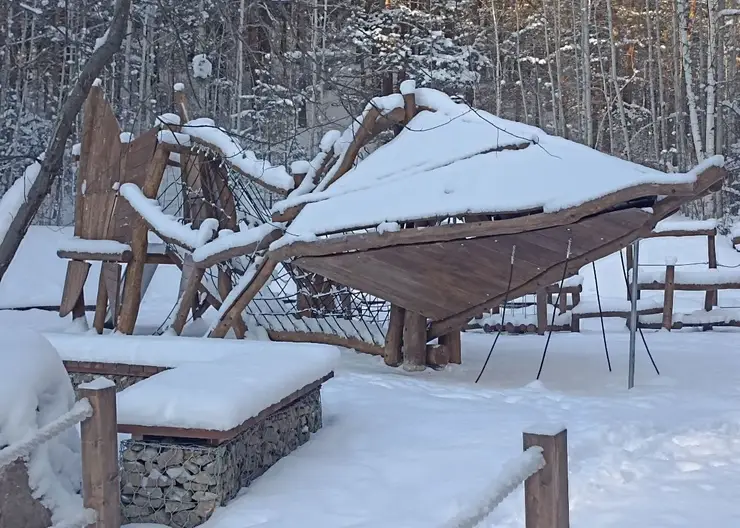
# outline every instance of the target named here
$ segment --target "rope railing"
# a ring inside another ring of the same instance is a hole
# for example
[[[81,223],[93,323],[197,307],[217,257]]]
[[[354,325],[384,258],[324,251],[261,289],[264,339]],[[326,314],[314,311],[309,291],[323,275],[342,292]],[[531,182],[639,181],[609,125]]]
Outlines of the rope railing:
[[[93,409],[87,399],[83,399],[75,403],[71,410],[53,421],[34,432],[15,444],[5,448],[0,453],[0,469],[1,469],[21,458],[27,457],[39,446],[89,417],[93,415]]]
[[[479,502],[445,525],[445,528],[475,528],[512,493],[530,477],[545,467],[545,461],[542,448],[537,445],[526,450],[522,454],[506,463],[503,467],[497,479]]]

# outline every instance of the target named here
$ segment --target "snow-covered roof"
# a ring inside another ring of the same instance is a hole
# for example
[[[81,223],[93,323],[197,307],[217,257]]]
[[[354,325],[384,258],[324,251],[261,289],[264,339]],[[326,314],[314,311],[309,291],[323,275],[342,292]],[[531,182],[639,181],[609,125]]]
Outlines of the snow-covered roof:
[[[722,166],[722,156],[712,157],[691,172],[668,174],[601,153],[583,145],[548,134],[538,128],[502,119],[486,112],[455,103],[442,93],[427,89],[416,89],[416,101],[421,110],[395,139],[375,151],[329,186],[319,185],[314,192],[290,197],[275,205],[275,211],[282,212],[293,206],[306,204],[289,229],[295,239],[306,239],[314,235],[374,226],[383,223],[481,213],[510,213],[542,209],[546,213],[563,210],[639,184],[674,184],[693,183],[698,175],[710,166]],[[374,99],[370,104],[385,114],[404,105],[402,95]],[[358,118],[349,130],[357,130]]]

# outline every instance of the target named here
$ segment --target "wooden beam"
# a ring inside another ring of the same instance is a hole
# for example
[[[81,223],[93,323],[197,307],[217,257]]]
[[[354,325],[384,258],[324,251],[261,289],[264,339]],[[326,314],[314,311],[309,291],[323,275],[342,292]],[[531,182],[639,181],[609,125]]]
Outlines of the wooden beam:
[[[189,313],[193,309],[199,285],[205,272],[205,269],[195,268],[191,261],[185,261],[183,268],[183,276],[186,280],[186,284],[178,303],[178,310],[173,323],[172,328],[177,335],[180,335],[187,321]]]
[[[405,315],[405,309],[396,305],[391,305],[388,328],[386,334],[384,353],[384,362],[388,365],[394,367],[400,366],[403,362],[402,351],[402,344]]]
[[[98,286],[95,312],[93,322],[93,327],[99,335],[103,333],[106,319],[108,302],[108,292],[105,281],[105,277],[102,269],[101,269]]]
[[[125,290],[123,296],[123,302],[117,325],[118,331],[124,334],[133,334],[141,302],[141,290],[144,266],[146,263],[148,243],[148,227],[146,223],[141,217],[137,217],[134,222],[131,245],[133,257],[126,270]],[[150,172],[142,189],[142,193],[148,198],[154,198],[160,186],[169,155],[168,151],[158,145],[149,164]]]
[[[541,289],[536,292],[537,308],[537,327],[539,335],[543,335],[546,333],[548,325],[548,314],[547,316],[548,297],[546,289]]]
[[[250,255],[254,253],[268,248],[270,244],[280,238],[284,232],[280,228],[276,228],[260,240],[246,245],[232,247],[226,250],[216,253],[201,261],[196,261],[195,266],[203,268],[209,268],[216,265],[233,258],[246,255]]]
[[[426,345],[426,364],[436,370],[442,369],[449,364],[449,350],[443,346],[438,344],[436,345]]]
[[[79,261],[92,261],[115,262],[130,262],[132,258],[132,254],[131,251],[125,251],[116,254],[106,253],[98,253],[64,250],[61,249],[57,251],[57,255],[59,258]]]
[[[652,232],[645,238],[675,237],[707,236],[716,236],[716,229],[711,230],[702,230],[696,231],[680,230],[676,230],[656,232]]]
[[[81,423],[81,435],[83,498],[84,507],[97,511],[97,520],[87,528],[120,528],[121,524],[120,479],[118,471],[118,456],[116,394],[115,385],[100,389],[79,387],[80,398],[87,398],[93,410],[93,415]]]
[[[241,318],[244,310],[249,303],[268,281],[279,262],[267,257],[260,265],[259,269],[245,289],[237,298],[230,307],[226,307],[225,312],[216,326],[209,334],[208,337],[217,338],[221,338],[225,337],[237,318]]]
[[[556,434],[541,434],[525,432],[523,436],[523,446],[525,451],[535,446],[542,448],[545,463],[545,467],[525,481],[525,528],[569,528],[568,456],[567,441],[567,430],[564,429]]]
[[[79,297],[83,294],[83,309],[84,307],[84,297],[83,293],[85,284],[88,276],[91,265],[89,262],[72,260],[68,262],[61,303],[59,309],[59,316],[64,317],[70,314],[78,303]]]
[[[711,234],[707,237],[708,249],[708,265],[710,269],[717,269],[716,240],[716,234]],[[705,311],[711,311],[714,306],[718,306],[718,291],[714,290],[715,291],[709,290],[705,295]]]
[[[103,279],[105,289],[107,293],[107,299],[111,309],[111,313],[114,321],[116,321],[120,307],[121,293],[121,277],[122,267],[119,263],[103,262],[101,266],[101,275]]]
[[[226,269],[221,265],[218,270],[218,289],[223,303],[226,300],[232,288],[232,278],[231,271]],[[235,320],[233,327],[237,339],[244,339],[247,331],[246,322],[240,317]]]
[[[426,317],[406,310],[404,319],[403,338],[403,368],[407,371],[421,371],[425,369],[426,365]]]
[[[664,296],[663,321],[663,328],[670,330],[672,327],[672,323],[674,300],[675,265],[668,265],[666,268],[665,287]]]
[[[384,354],[384,348],[379,345],[370,343],[358,338],[348,338],[334,334],[329,334],[317,332],[285,331],[267,330],[268,335],[272,341],[292,342],[303,343],[307,342],[312,343],[333,345],[355,350],[367,354],[381,356]]]

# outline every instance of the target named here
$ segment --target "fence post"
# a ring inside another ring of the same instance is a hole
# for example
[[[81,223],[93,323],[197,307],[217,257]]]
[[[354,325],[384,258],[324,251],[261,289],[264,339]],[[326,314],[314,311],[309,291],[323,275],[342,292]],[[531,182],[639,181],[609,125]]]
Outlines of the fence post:
[[[563,429],[555,434],[533,433],[523,432],[523,446],[525,451],[531,447],[538,446],[543,449],[543,454],[546,464],[544,468],[525,481],[525,528],[569,528],[568,467],[567,440],[567,429]]]
[[[99,378],[92,382],[78,386],[80,398],[87,398],[93,410],[93,415],[81,423],[83,495],[84,507],[97,511],[97,521],[88,528],[120,528],[121,522],[120,481],[118,465],[116,397],[115,385],[104,378]]]
[[[675,268],[676,260],[673,256],[666,258],[666,269],[664,285],[664,303],[662,327],[667,330],[671,330],[673,326],[673,312],[674,302],[675,280]]]

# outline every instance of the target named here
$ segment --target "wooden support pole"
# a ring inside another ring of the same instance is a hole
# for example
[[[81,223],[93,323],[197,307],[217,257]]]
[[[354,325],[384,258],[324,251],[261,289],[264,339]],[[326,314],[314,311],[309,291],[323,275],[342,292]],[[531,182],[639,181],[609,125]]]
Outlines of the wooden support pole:
[[[435,345],[426,345],[426,364],[434,369],[441,370],[449,363],[448,349],[442,345],[439,344]]]
[[[426,367],[426,343],[427,339],[426,324],[426,318],[422,315],[406,311],[404,320],[403,337],[403,369],[409,371],[423,371]]]
[[[396,305],[391,305],[388,329],[386,334],[384,352],[384,360],[387,365],[394,367],[400,366],[403,362],[402,353],[402,342],[404,326],[405,313],[405,309]]]
[[[443,346],[447,349],[447,355],[449,363],[457,364],[461,364],[461,331],[455,331],[439,337],[438,340],[439,344]]]
[[[673,317],[674,294],[675,288],[675,265],[666,265],[664,297],[663,320],[662,324],[663,328],[671,331],[673,324],[672,316]]]
[[[580,332],[580,316],[576,314],[572,314],[571,317],[571,332]]]
[[[103,270],[101,269],[99,280],[93,326],[98,334],[102,334],[104,329],[107,312],[108,302],[108,292],[106,286],[105,278]]]
[[[536,295],[537,313],[537,331],[539,335],[544,335],[546,332],[548,324],[547,317],[547,294],[545,288],[537,291]]]
[[[82,473],[84,507],[97,511],[97,522],[87,528],[121,528],[120,478],[118,470],[116,392],[114,385],[99,389],[85,388],[83,384],[79,391],[81,398],[87,398],[93,410],[93,415],[81,423]]]
[[[531,447],[538,446],[543,449],[543,455],[546,464],[544,468],[525,481],[525,528],[569,528],[568,465],[567,440],[567,430],[564,429],[556,434],[523,433],[523,446],[525,451]]]
[[[716,240],[716,235],[712,235],[707,236],[708,242],[708,264],[710,269],[717,269]],[[718,306],[718,290],[707,290],[705,297],[705,311],[711,311],[713,307]]]

